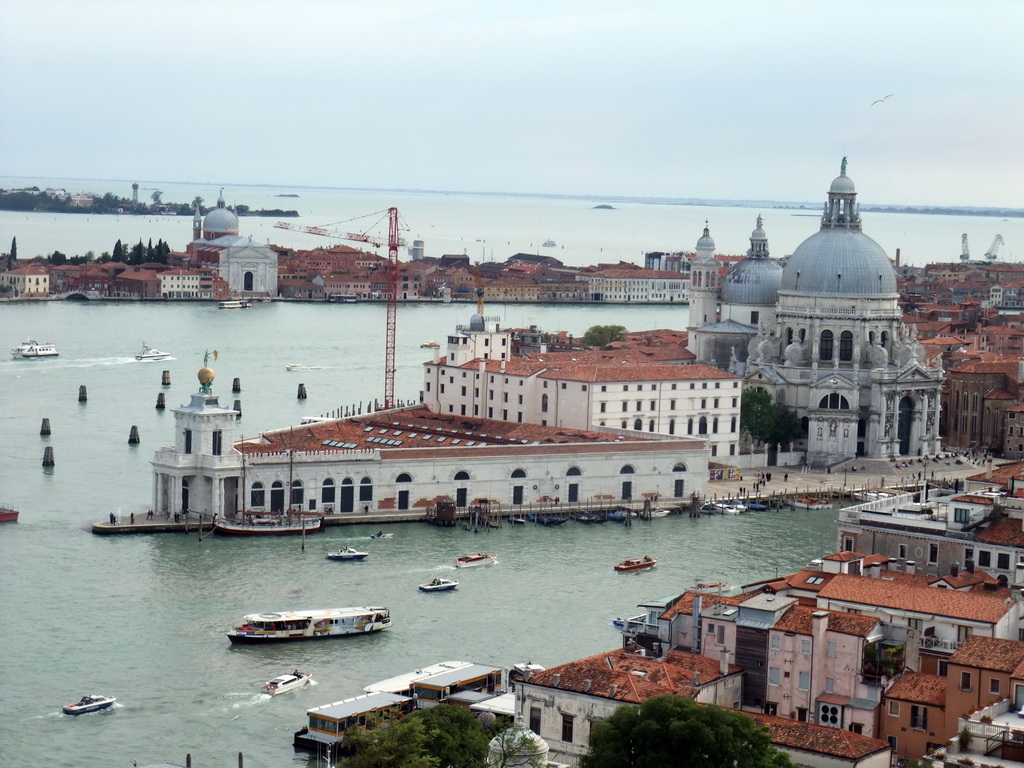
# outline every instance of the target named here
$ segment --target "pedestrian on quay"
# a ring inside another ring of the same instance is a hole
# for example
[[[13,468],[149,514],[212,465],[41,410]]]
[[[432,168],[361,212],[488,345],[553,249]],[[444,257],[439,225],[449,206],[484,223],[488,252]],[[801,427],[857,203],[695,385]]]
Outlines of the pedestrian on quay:
[[[368,505],[364,505],[364,514],[369,514],[369,507]]]
[[[784,482],[788,482],[788,473],[785,473],[784,476]]]
[[[135,515],[133,511],[130,515],[130,521],[133,526],[135,522]]]
[[[112,511],[109,515],[110,522],[111,526],[116,524],[116,519],[115,515]]]

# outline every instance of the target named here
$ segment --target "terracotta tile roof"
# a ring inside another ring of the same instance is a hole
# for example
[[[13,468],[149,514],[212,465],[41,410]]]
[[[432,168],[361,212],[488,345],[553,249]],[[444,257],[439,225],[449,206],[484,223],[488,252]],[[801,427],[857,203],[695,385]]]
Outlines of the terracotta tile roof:
[[[969,667],[1004,672],[1011,672],[1024,662],[1024,642],[1013,640],[970,635],[949,658],[949,663]]]
[[[852,551],[842,551],[844,552],[834,553],[827,555],[822,558],[824,560],[843,562],[850,562],[863,559],[863,555]]]
[[[713,594],[703,594],[695,592],[685,592],[677,602],[663,613],[659,618],[669,620],[680,615],[692,615],[694,599],[699,595],[701,599],[702,611],[709,607],[720,604],[737,606],[750,597],[748,594],[732,596]]]
[[[532,673],[529,684],[607,698],[626,703],[638,704],[650,698],[666,694],[692,696],[698,688],[722,677],[719,662],[698,654],[677,650],[669,651],[663,660],[643,657],[622,648]],[[730,664],[728,674],[738,674],[743,670],[738,666]]]
[[[1017,372],[1018,360],[990,355],[987,360],[971,361],[964,362],[951,371],[951,375],[960,374],[976,374],[999,373],[1015,378]]]
[[[407,449],[432,449],[469,448],[485,446],[518,446],[536,451],[536,443],[548,445],[579,443],[636,443],[645,441],[631,436],[620,438],[611,434],[524,423],[497,421],[452,415],[436,414],[421,406],[409,409],[301,425],[263,433],[257,438],[236,443],[235,448],[246,454],[282,453],[288,451],[335,451]]]
[[[864,637],[868,637],[879,623],[879,619],[869,616],[850,614],[838,611],[824,611],[828,614],[826,629],[835,632]],[[814,608],[796,605],[788,609],[775,624],[773,629],[780,631],[804,635],[812,635],[813,614],[820,611]]]
[[[1010,590],[1005,589],[965,592],[938,588],[898,579],[876,578],[838,574],[818,594],[819,600],[839,601],[883,608],[891,608],[929,613],[947,617],[990,623],[997,623],[1011,608],[1003,602],[1008,598],[1012,601]]]
[[[1021,520],[1012,518],[1002,518],[993,522],[979,534],[976,539],[979,543],[1001,545],[1013,547],[1024,547],[1024,528]]]
[[[891,748],[887,742],[838,728],[802,722],[760,714],[749,714],[759,726],[768,728],[772,742],[778,747],[789,748],[853,760],[859,760]]]
[[[1016,400],[1016,396],[1005,389],[999,388],[991,390],[984,395],[984,398],[990,400]]]
[[[993,467],[991,478],[987,477],[988,473],[985,471],[968,477],[965,479],[975,482],[991,482],[995,484],[1005,485],[1009,482],[1010,478],[1020,478],[1023,471],[1024,473],[1024,461],[1008,462]]]
[[[907,671],[902,674],[885,695],[886,698],[935,706],[944,708],[946,700],[947,677],[942,676],[925,674],[912,671]]]
[[[961,494],[951,499],[951,501],[958,501],[963,503],[967,503],[981,505],[986,505],[990,506],[994,505],[994,501],[993,497],[973,494]]]

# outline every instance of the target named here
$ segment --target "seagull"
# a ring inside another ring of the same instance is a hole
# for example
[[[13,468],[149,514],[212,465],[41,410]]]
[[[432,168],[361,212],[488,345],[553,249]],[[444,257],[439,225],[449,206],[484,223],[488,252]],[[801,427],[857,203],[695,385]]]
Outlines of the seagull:
[[[871,103],[872,107],[875,104],[884,102],[889,98],[893,96],[895,94],[889,94]]]

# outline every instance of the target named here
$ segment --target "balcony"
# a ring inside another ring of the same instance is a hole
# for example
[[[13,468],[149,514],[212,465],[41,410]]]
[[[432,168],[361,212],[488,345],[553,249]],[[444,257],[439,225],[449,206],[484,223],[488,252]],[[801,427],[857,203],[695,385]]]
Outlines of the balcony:
[[[920,639],[919,648],[923,651],[939,651],[951,654],[957,650],[962,641],[949,640],[933,636],[922,636]]]

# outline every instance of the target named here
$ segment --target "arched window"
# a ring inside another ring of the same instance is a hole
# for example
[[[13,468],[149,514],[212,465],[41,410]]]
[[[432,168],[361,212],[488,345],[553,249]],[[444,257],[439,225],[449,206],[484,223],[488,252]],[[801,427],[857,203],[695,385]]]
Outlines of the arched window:
[[[396,477],[396,483],[411,483],[412,481],[411,475],[407,473],[403,473]]]
[[[323,481],[321,499],[322,503],[334,503],[336,499],[336,489],[334,479],[328,478]]]
[[[786,345],[793,343],[793,330],[791,327],[786,329]]]
[[[291,485],[291,505],[302,505],[304,502],[304,490],[302,481],[298,480],[294,480]]]
[[[641,431],[643,428],[642,420],[640,419],[636,419],[633,425],[633,429],[637,431]]]
[[[469,473],[465,471],[459,471],[454,475],[454,480],[459,481],[465,481],[470,479]]]
[[[672,472],[686,472],[687,468],[685,464],[679,463],[674,466]]]
[[[648,430],[650,432],[654,432],[655,430],[655,423],[654,419],[649,421]]]
[[[717,416],[712,418],[712,433],[717,433],[718,431],[718,418]]]
[[[671,436],[675,434],[676,419],[669,419],[669,425],[668,432]]]
[[[730,428],[730,432],[734,433],[736,432],[737,424],[737,420],[735,416],[734,415],[731,419]]]
[[[543,394],[541,400],[541,412],[548,412],[548,405],[549,399],[547,394]]]
[[[673,479],[673,496],[676,498],[682,498],[685,493],[685,478],[678,473],[685,473],[687,469],[685,464],[679,463],[674,466],[672,470],[674,474]]]
[[[831,330],[824,330],[820,335],[819,358],[821,360],[832,360],[833,354],[833,334]]]
[[[620,470],[620,474],[634,474],[636,469],[630,465],[624,465]]]
[[[626,421],[622,421],[621,424],[621,428],[622,430],[626,430],[628,427],[628,425]]]
[[[250,495],[250,506],[255,507],[263,507],[265,503],[265,496],[264,485],[260,482],[252,483]]]
[[[515,479],[518,478],[526,478],[527,476],[526,472],[521,469],[516,469],[511,473],[510,477]]]
[[[574,466],[569,468],[566,473],[566,476],[581,476],[582,474],[581,470],[577,467]]]
[[[373,501],[373,483],[372,479],[368,477],[363,477],[360,482],[359,495],[359,501]]]
[[[698,423],[698,434],[703,435],[707,434],[708,428],[707,417],[701,416]]]
[[[693,418],[689,418],[688,420],[687,429],[687,434],[692,435],[693,433],[694,422]]]
[[[842,396],[837,393],[833,393],[823,396],[819,403],[819,408],[828,409],[849,409],[849,403],[846,397]]]
[[[839,357],[840,361],[851,361],[853,356],[853,334],[849,331],[843,331],[840,336]]]

